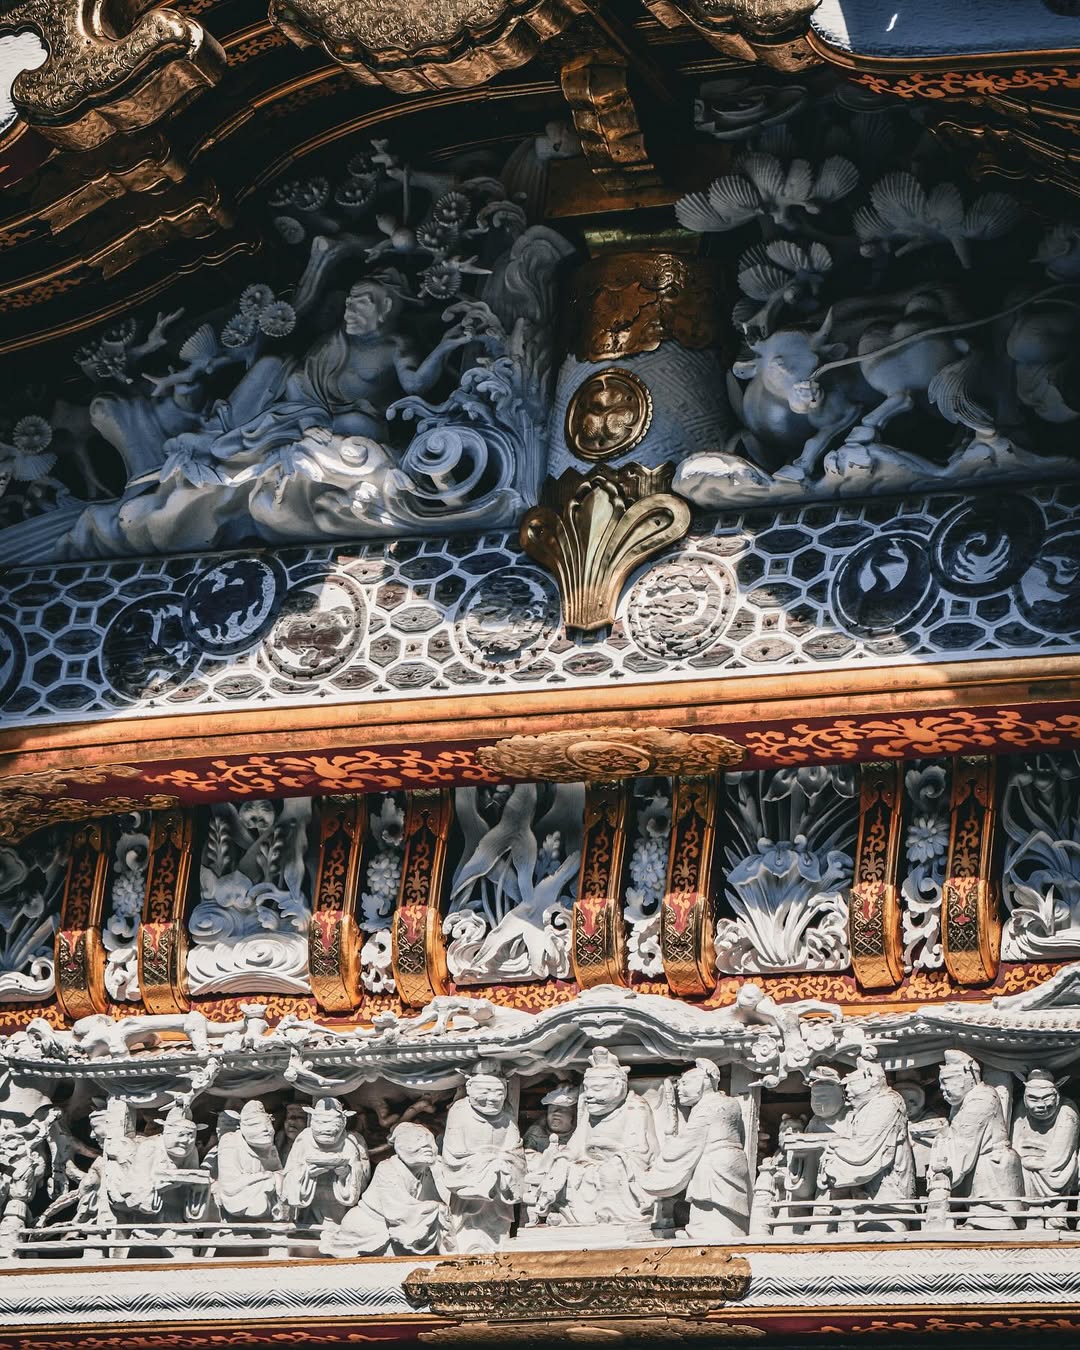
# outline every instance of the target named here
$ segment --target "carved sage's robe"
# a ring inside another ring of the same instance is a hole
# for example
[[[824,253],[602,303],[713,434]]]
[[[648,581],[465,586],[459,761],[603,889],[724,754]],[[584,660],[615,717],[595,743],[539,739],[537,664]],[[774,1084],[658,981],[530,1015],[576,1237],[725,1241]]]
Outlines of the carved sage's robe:
[[[1024,1182],[1020,1160],[1010,1144],[999,1097],[991,1085],[983,1083],[971,1088],[959,1105],[952,1109],[948,1125],[933,1143],[929,1171],[947,1171],[952,1179],[952,1196],[971,1198],[965,1214],[967,1228],[992,1230],[1016,1228],[1016,1218],[1002,1212],[1001,1201],[1021,1197],[1024,1193]]]
[[[214,1196],[223,1215],[228,1218],[256,1220],[272,1220],[277,1201],[281,1163],[276,1149],[272,1146],[261,1154],[256,1152],[237,1130],[223,1135],[218,1145],[217,1178],[214,1184]]]
[[[1077,1153],[1080,1136],[1080,1114],[1073,1102],[1062,1098],[1055,1120],[1039,1121],[1022,1112],[1013,1124],[1012,1142],[1021,1162],[1025,1191],[1028,1196],[1047,1197],[1075,1195],[1078,1176]],[[1067,1200],[1048,1205],[1044,1222],[1047,1227],[1061,1229],[1067,1228]]]
[[[856,1197],[885,1202],[908,1200],[915,1195],[915,1168],[905,1103],[897,1092],[884,1087],[855,1108],[848,1120],[845,1132],[836,1135],[821,1157],[837,1188],[850,1188]],[[860,1228],[882,1231],[904,1231],[908,1225],[902,1220],[878,1219],[860,1223]]]
[[[737,1102],[719,1092],[710,1092],[694,1105],[676,1134],[665,1137],[661,1158],[642,1178],[642,1190],[659,1199],[684,1193],[691,1208],[685,1231],[687,1238],[708,1242],[747,1233],[751,1200],[751,1184],[743,1137],[742,1113]]]
[[[659,1151],[651,1109],[645,1100],[631,1092],[624,1102],[599,1120],[592,1120],[584,1107],[579,1109],[579,1120],[567,1149],[568,1166],[565,1187],[565,1201],[552,1211],[548,1220],[549,1224],[639,1223],[651,1214],[653,1198],[642,1189],[641,1181]]]
[[[325,1254],[344,1257],[388,1254],[428,1254],[438,1250],[443,1224],[444,1208],[431,1172],[426,1170],[418,1176],[397,1157],[392,1157],[377,1164],[371,1182],[358,1204],[349,1211],[339,1225],[326,1224],[319,1248]]]
[[[293,1209],[300,1224],[317,1224],[329,1220],[339,1222],[358,1199],[372,1171],[366,1149],[356,1133],[348,1132],[340,1145],[328,1149],[316,1143],[308,1127],[294,1141],[282,1174],[281,1199]],[[331,1168],[327,1165],[340,1155],[346,1159],[341,1165]]]
[[[524,1195],[525,1157],[520,1130],[507,1106],[492,1118],[478,1114],[466,1097],[450,1105],[442,1144],[441,1165],[442,1182],[449,1196],[449,1215],[443,1250],[452,1253],[469,1254],[495,1251],[510,1233],[516,1204]]]

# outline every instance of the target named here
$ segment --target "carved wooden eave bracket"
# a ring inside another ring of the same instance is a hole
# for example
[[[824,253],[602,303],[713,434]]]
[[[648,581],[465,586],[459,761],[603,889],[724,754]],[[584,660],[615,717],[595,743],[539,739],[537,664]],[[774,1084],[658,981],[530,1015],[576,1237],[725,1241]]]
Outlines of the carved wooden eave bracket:
[[[810,19],[820,0],[644,0],[649,9],[661,23],[673,28],[689,23],[722,53],[738,60],[762,63],[782,71],[796,72],[820,63],[823,57],[811,48],[807,40]]]

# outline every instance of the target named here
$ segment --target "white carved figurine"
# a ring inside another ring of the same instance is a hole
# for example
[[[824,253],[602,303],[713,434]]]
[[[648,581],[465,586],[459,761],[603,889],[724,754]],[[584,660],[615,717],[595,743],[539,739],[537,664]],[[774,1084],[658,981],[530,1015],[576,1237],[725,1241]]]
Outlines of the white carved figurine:
[[[360,1136],[348,1128],[348,1120],[354,1113],[346,1110],[339,1099],[327,1096],[317,1099],[312,1107],[305,1109],[309,1124],[297,1137],[290,1150],[281,1178],[281,1197],[299,1224],[319,1224],[330,1219],[338,1223],[358,1199],[371,1174],[371,1168],[366,1146]]]
[[[740,1104],[720,1090],[720,1073],[713,1061],[699,1060],[677,1079],[676,1093],[679,1110],[675,1133],[665,1137],[660,1158],[642,1178],[642,1190],[658,1199],[684,1194],[691,1210],[683,1235],[694,1240],[712,1242],[747,1233],[751,1204],[751,1185]]]
[[[979,1063],[960,1050],[946,1050],[939,1074],[940,1089],[951,1110],[948,1126],[934,1140],[928,1171],[929,1214],[947,1221],[947,1197],[962,1197],[970,1202],[964,1206],[966,1228],[995,1230],[1016,1228],[1016,1220],[1001,1202],[1018,1199],[1025,1191],[1020,1159],[1010,1144],[1001,1101],[995,1088],[983,1082]]]
[[[824,1149],[834,1135],[841,1135],[847,1130],[848,1112],[845,1094],[838,1070],[828,1065],[818,1065],[809,1072],[811,1117],[803,1133],[788,1132],[783,1145],[788,1157],[787,1176],[788,1199],[822,1202],[830,1197],[830,1186],[818,1178],[819,1162]],[[801,1217],[811,1213],[810,1207],[789,1208],[788,1217]],[[815,1232],[829,1231],[820,1225],[814,1225]],[[806,1231],[800,1225],[795,1231]]]
[[[541,1098],[541,1103],[546,1109],[545,1117],[530,1126],[524,1136],[526,1171],[524,1198],[529,1224],[535,1224],[546,1217],[557,1197],[565,1188],[567,1161],[567,1147],[575,1129],[577,1103],[581,1091],[570,1083],[561,1083]]]
[[[859,1060],[856,1070],[846,1076],[842,1084],[851,1112],[844,1133],[834,1133],[822,1152],[818,1166],[818,1187],[842,1188],[855,1198],[884,1202],[912,1200],[915,1193],[914,1158],[908,1130],[908,1116],[903,1096],[888,1086],[883,1069],[869,1048]],[[883,1231],[906,1231],[905,1219],[883,1216],[859,1222],[860,1230]]]
[[[179,1225],[206,1219],[211,1213],[211,1175],[200,1162],[196,1142],[199,1129],[186,1102],[176,1102],[159,1121],[161,1133],[137,1139],[134,1160],[134,1181],[130,1194],[141,1217],[156,1225],[166,1225],[154,1235],[173,1256],[185,1255],[187,1250],[182,1246],[170,1247],[169,1242]]]
[[[251,1220],[275,1220],[283,1216],[278,1196],[281,1164],[274,1137],[274,1122],[261,1101],[251,1098],[238,1112],[226,1111],[222,1113],[235,1127],[219,1137],[217,1153],[217,1175],[212,1191],[223,1216],[228,1219]]]
[[[275,1145],[283,1165],[287,1159],[293,1144],[307,1126],[308,1120],[303,1103],[294,1101],[286,1104],[280,1130],[276,1133]]]
[[[424,1126],[406,1122],[395,1126],[389,1136],[394,1156],[377,1163],[372,1179],[358,1204],[351,1208],[339,1224],[325,1222],[318,1249],[324,1254],[341,1257],[393,1254],[425,1254],[437,1252],[447,1212],[433,1171],[438,1167],[438,1152],[433,1134]]]
[[[926,1105],[926,1091],[918,1081],[897,1075],[894,1087],[904,1101],[908,1116],[908,1129],[913,1152],[917,1182],[926,1177],[933,1140],[948,1125],[945,1116],[932,1115]]]
[[[1080,1140],[1080,1114],[1072,1101],[1062,1098],[1053,1075],[1045,1069],[1036,1068],[1029,1071],[1024,1084],[1023,1103],[1012,1125],[1012,1144],[1020,1158],[1026,1195],[1047,1199],[1042,1212],[1034,1211],[1028,1215],[1027,1226],[1067,1229],[1069,1201],[1056,1198],[1075,1195],[1078,1176],[1077,1151]]]
[[[448,1110],[441,1155],[442,1183],[448,1195],[449,1211],[443,1250],[452,1253],[478,1253],[496,1251],[510,1234],[516,1205],[524,1193],[525,1159],[521,1136],[508,1100],[508,1085],[495,1064],[482,1060],[466,1080],[465,1096],[453,1103]]]

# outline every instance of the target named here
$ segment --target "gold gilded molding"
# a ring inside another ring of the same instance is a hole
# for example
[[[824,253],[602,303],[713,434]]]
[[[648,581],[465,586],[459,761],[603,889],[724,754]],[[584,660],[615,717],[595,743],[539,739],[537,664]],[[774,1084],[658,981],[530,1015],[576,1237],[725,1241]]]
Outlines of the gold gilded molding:
[[[578,360],[596,362],[615,360],[637,353],[655,350],[665,340],[675,341],[693,350],[718,345],[723,335],[720,317],[730,308],[718,262],[663,250],[607,251],[585,263],[573,277],[569,309],[572,352]]]
[[[440,89],[465,89],[485,84],[503,71],[515,69],[535,57],[544,42],[560,33],[586,9],[581,0],[270,0],[269,17],[298,47],[318,46],[355,79],[366,84],[381,85],[398,94],[421,94]]]
[[[821,0],[645,0],[646,6],[660,22],[669,27],[678,27],[688,22],[722,53],[739,61],[760,62],[783,72],[799,72],[821,63],[825,57],[809,43],[810,18]]]
[[[392,965],[397,991],[407,1006],[422,1007],[437,995],[449,993],[449,981],[441,919],[441,903],[450,825],[452,818],[452,792],[447,789],[419,789],[408,793],[404,830],[404,852],[398,900],[392,920]]]
[[[186,916],[191,877],[192,856],[195,845],[192,810],[156,811],[152,819],[143,914],[138,934],[138,975],[141,997],[147,1011],[156,1014],[186,1012],[190,1006],[186,972],[187,938]]]
[[[312,914],[309,930],[309,967],[312,991],[319,1007],[328,1012],[349,1012],[358,1007],[361,996],[359,955],[362,938],[354,916],[367,821],[367,805],[362,797],[334,795],[321,799],[319,853]]]
[[[628,985],[628,967],[623,906],[629,796],[629,785],[624,782],[592,782],[587,785],[584,815],[584,831],[577,897],[573,906],[571,926],[571,960],[575,979],[582,990],[599,984]]]
[[[477,761],[495,774],[556,782],[605,781],[649,775],[702,775],[737,767],[745,758],[746,749],[723,736],[646,727],[614,726],[572,731],[554,731],[531,736],[514,736],[476,750]]]
[[[548,480],[543,493],[544,504],[530,509],[521,520],[520,535],[522,549],[556,576],[562,598],[564,623],[571,630],[595,632],[612,624],[623,584],[637,566],[675,543],[688,532],[692,514],[686,501],[658,488],[642,489],[643,472],[637,465],[621,469],[596,468],[585,475],[568,468],[557,481]],[[670,470],[665,474],[653,473],[654,483],[670,482]]]
[[[652,421],[653,403],[650,391],[643,381],[631,371],[615,367],[597,371],[580,385],[569,402],[565,422],[565,438],[568,446],[577,457],[590,461],[601,461],[627,452],[644,440]]]
[[[995,795],[995,760],[989,756],[961,756],[954,761],[952,775],[950,839],[945,879],[943,884],[941,925],[944,965],[953,979],[964,986],[991,982],[997,974],[1001,940],[1001,921],[998,892],[993,870],[996,810]]]
[[[626,60],[614,50],[602,46],[573,56],[561,68],[560,81],[579,136],[585,161],[605,192],[619,193],[660,185],[662,180],[649,154],[628,85],[628,68]]]
[[[716,983],[713,908],[713,876],[716,824],[719,805],[719,786],[716,777],[677,777],[673,786],[671,835],[666,886],[660,909],[660,946],[665,976],[674,995],[696,997],[712,993]]]
[[[57,1000],[66,1016],[73,1020],[106,1010],[107,998],[104,982],[105,954],[101,934],[104,900],[112,842],[111,822],[91,822],[75,830],[72,836],[58,931],[54,943]]]
[[[144,129],[175,113],[218,82],[225,70],[225,55],[219,44],[196,22],[170,9],[144,5],[108,6],[101,0],[10,0],[3,13],[4,27],[13,30],[32,30],[41,37],[49,52],[42,66],[20,72],[13,83],[12,99],[25,120],[50,141],[64,149],[85,150],[98,146],[118,135]]]
[[[902,829],[903,771],[901,762],[870,762],[859,765],[859,825],[849,909],[849,941],[853,971],[860,986],[867,989],[893,989],[904,979],[901,919],[897,879]]]

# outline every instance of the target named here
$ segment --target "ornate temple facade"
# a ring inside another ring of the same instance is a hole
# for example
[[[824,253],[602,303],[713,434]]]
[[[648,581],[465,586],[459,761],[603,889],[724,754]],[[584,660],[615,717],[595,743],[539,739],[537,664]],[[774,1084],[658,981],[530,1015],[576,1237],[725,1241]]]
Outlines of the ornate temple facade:
[[[1070,1],[935,0],[437,0],[175,0],[174,5],[0,0],[0,958],[0,1345],[32,1350],[353,1344],[577,1343],[1076,1333],[1080,1310],[1080,9]]]

